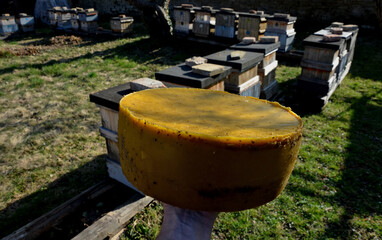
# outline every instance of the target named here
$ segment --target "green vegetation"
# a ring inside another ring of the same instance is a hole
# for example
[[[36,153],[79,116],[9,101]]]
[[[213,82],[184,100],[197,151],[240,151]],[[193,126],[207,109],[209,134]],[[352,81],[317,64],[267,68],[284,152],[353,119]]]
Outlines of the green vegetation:
[[[49,39],[54,36],[48,33],[7,41],[0,41],[0,238],[6,235],[55,207],[106,177],[104,159],[106,151],[103,138],[99,136],[98,128],[100,121],[97,107],[89,101],[88,94],[142,77],[154,77],[155,72],[195,55],[207,55],[221,49],[192,43],[166,42],[149,38],[144,32],[127,39],[114,40],[83,38],[82,43],[75,45],[51,45]],[[221,213],[214,227],[212,239],[379,239],[382,235],[382,150],[382,41],[362,36],[361,32],[352,69],[339,89],[335,92],[326,108],[320,113],[313,114],[300,111],[295,96],[295,84],[301,70],[297,65],[281,62],[277,72],[277,79],[283,92],[282,102],[301,115],[305,125],[304,138],[297,163],[285,191],[274,201],[260,208],[232,213]],[[155,202],[131,220],[125,231],[123,239],[153,239],[159,231],[162,218],[162,206]]]

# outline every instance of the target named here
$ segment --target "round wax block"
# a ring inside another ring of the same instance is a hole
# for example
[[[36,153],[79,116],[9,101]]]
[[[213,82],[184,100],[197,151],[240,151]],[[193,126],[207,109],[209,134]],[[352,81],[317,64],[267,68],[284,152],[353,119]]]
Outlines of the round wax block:
[[[209,211],[236,211],[260,206],[276,198],[283,190],[292,171],[300,147],[303,123],[301,119],[288,108],[283,107],[278,103],[211,90],[178,88],[162,88],[141,91],[127,95],[120,102],[118,137],[122,169],[128,180],[142,192],[159,200],[182,208]]]

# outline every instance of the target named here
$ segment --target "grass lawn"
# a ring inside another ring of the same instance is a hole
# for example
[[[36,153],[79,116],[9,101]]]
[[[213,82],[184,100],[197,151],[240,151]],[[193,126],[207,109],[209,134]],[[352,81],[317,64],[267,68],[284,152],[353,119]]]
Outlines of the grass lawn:
[[[104,161],[106,151],[104,140],[99,134],[100,117],[97,107],[89,101],[89,94],[141,77],[154,77],[155,72],[184,61],[187,57],[211,54],[220,48],[176,41],[170,43],[148,37],[138,24],[131,38],[115,40],[84,38],[74,42],[53,44],[50,38],[56,35],[45,32],[29,37],[0,41],[0,237],[3,237],[105,178],[106,172]],[[258,208],[234,213],[220,213],[213,230],[212,239],[382,239],[382,41],[369,36],[363,36],[361,31],[357,44],[354,61],[351,70],[324,110],[316,114],[301,112],[295,98],[295,83],[301,71],[300,66],[281,61],[276,73],[283,95],[282,102],[302,116],[305,126],[303,142],[296,165],[285,191],[274,201]],[[162,206],[156,201],[130,221],[122,239],[154,239],[159,231],[162,218]]]

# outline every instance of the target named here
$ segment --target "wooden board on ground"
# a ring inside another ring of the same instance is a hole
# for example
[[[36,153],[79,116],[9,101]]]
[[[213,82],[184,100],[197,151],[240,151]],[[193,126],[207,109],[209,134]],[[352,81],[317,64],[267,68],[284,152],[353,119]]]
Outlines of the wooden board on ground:
[[[31,222],[2,239],[2,240],[35,239],[39,238],[41,234],[47,231],[54,225],[61,221],[62,219],[76,211],[80,208],[84,206],[89,199],[93,199],[111,189],[114,183],[108,181],[104,181],[86,190],[80,194],[66,202],[49,212],[45,214]]]

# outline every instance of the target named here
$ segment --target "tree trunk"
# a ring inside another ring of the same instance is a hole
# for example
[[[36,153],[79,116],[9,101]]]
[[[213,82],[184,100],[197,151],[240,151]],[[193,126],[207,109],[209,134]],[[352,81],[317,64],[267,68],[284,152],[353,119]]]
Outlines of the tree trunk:
[[[170,0],[129,0],[130,4],[135,7],[143,13],[143,18],[151,36],[162,37],[170,37],[172,34],[172,26],[170,18],[168,12],[168,7]]]
[[[376,6],[376,13],[378,21],[379,32],[382,37],[382,0],[375,0]]]

